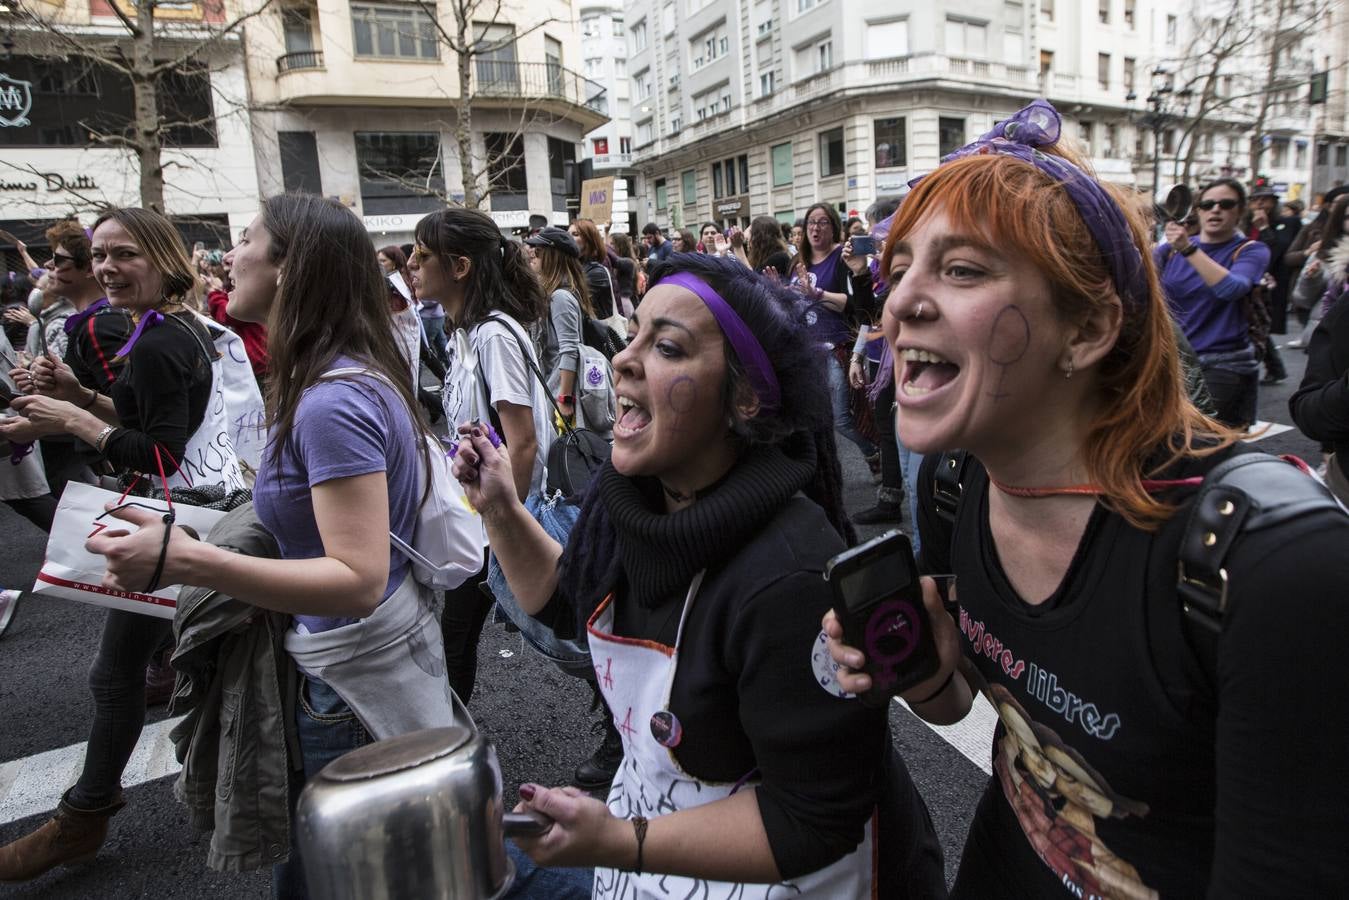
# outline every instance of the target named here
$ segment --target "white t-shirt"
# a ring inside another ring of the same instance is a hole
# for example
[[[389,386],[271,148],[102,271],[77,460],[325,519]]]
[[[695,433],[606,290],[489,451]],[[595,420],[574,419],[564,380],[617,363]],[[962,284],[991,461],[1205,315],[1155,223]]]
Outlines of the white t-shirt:
[[[452,431],[475,417],[490,423],[487,402],[495,409],[503,401],[529,407],[532,411],[538,449],[530,482],[530,493],[542,490],[547,454],[555,433],[551,405],[532,369],[521,355],[520,341],[537,366],[533,345],[528,335],[518,323],[501,313],[493,313],[495,317],[477,325],[468,334],[468,341],[477,353],[477,371],[470,371],[461,362],[457,340],[451,339],[446,347],[450,358],[442,398],[445,414]],[[511,335],[512,329],[521,341]]]

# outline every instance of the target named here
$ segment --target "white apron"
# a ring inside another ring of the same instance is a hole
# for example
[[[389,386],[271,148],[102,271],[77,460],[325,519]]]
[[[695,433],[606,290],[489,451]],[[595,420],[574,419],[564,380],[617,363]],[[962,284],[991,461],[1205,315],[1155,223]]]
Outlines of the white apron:
[[[202,422],[186,443],[183,459],[178,461],[180,469],[175,470],[169,460],[163,460],[169,487],[196,487],[220,484],[228,491],[243,489],[247,487],[231,435],[231,427],[224,389],[225,380],[224,367],[220,353],[204,342],[196,332],[180,321],[174,320],[178,327],[184,328],[193,337],[211,362],[212,382],[211,392]],[[197,314],[204,324],[212,321]],[[158,472],[144,473],[158,478]]]
[[[678,663],[684,625],[702,582],[703,573],[696,575],[689,589],[679,623],[675,648],[653,642],[614,636],[612,597],[605,599],[588,623],[589,642],[598,682],[622,739],[625,756],[608,795],[608,807],[615,816],[627,819],[638,815],[651,818],[726,798],[749,782],[711,783],[698,780],[680,768],[671,749],[657,742],[651,729],[652,717],[659,712],[668,726],[671,689]],[[823,869],[777,885],[720,882],[676,876],[596,868],[593,897],[608,900],[636,900],[697,897],[701,900],[747,900],[751,898],[817,898],[825,900],[872,897],[873,827],[868,822],[862,843],[850,854]]]

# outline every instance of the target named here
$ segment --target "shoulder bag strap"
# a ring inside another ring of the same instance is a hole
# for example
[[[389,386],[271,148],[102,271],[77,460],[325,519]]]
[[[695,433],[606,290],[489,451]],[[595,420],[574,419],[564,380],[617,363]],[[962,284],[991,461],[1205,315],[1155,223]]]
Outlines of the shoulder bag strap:
[[[533,372],[549,401],[565,431],[569,433],[574,433],[574,429],[568,422],[560,407],[549,388],[545,377],[534,360],[517,331],[506,320],[491,314],[487,318],[500,324],[512,335],[520,349],[525,362]]]

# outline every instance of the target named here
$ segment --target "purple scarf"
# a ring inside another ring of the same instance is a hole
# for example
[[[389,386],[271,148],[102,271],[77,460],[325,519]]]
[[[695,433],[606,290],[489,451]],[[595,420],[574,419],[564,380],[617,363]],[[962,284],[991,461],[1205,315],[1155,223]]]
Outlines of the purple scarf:
[[[86,321],[100,310],[109,306],[109,302],[106,297],[99,299],[84,310],[69,316],[62,325],[67,336],[73,335],[78,328]]]

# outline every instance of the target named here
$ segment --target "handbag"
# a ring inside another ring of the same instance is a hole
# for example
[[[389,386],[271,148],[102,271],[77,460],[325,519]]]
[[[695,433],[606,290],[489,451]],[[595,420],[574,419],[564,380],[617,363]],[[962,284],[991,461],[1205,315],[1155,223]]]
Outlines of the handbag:
[[[226,514],[226,510],[208,509],[173,501],[161,464],[160,480],[165,486],[165,498],[137,497],[128,503],[127,499],[139,478],[120,494],[100,487],[74,481],[68,484],[59,501],[41,570],[31,592],[68,599],[106,608],[172,619],[177,607],[179,586],[161,586],[152,592],[125,591],[104,587],[102,582],[107,569],[105,557],[86,551],[85,544],[89,538],[110,527],[135,531],[138,526],[112,517],[104,508],[111,502],[116,506],[133,505],[174,516],[173,524],[189,527],[199,535],[206,535]]]
[[[548,387],[547,380],[516,331],[505,325],[519,346],[523,357],[544,390],[563,432],[552,444],[547,453],[545,482],[548,496],[560,492],[567,499],[573,498],[583,491],[600,467],[611,457],[611,445],[601,435],[585,427],[576,427],[568,422]]]

